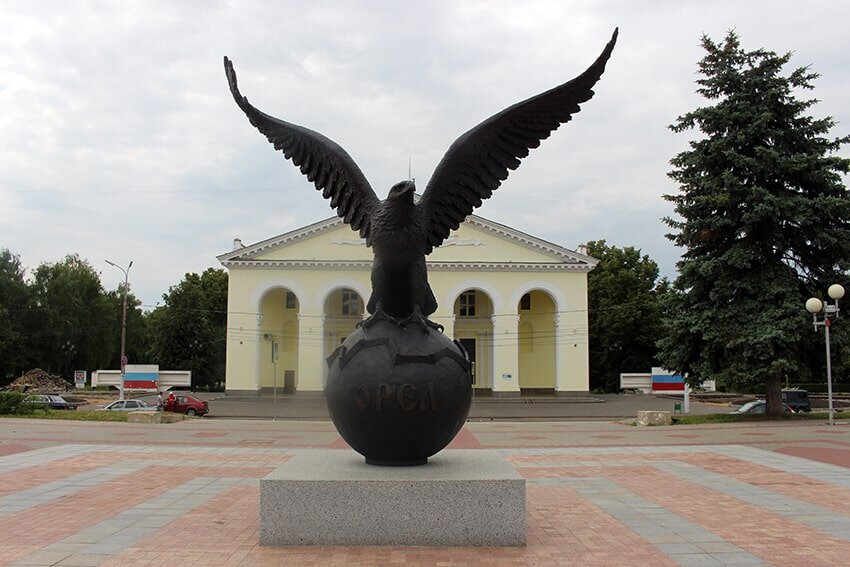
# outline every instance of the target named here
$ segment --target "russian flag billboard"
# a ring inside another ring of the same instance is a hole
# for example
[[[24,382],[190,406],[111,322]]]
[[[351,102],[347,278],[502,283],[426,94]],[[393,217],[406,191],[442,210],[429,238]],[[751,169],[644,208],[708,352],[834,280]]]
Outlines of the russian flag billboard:
[[[158,365],[125,365],[124,381],[124,389],[158,390],[159,374],[159,369]]]
[[[660,391],[683,392],[685,388],[684,379],[681,375],[677,375],[658,367],[653,367],[651,373],[652,391]]]

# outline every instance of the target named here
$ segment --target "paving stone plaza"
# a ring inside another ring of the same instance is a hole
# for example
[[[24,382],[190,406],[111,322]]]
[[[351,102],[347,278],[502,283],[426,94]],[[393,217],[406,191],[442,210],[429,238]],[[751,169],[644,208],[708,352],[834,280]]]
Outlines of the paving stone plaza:
[[[259,542],[259,479],[304,449],[348,450],[328,421],[197,420],[155,425],[2,419],[0,423],[0,565],[517,565],[850,565],[850,424],[830,426],[818,421],[637,428],[615,422],[469,422],[449,449],[493,449],[527,480],[527,546],[514,548],[396,547],[260,547]]]

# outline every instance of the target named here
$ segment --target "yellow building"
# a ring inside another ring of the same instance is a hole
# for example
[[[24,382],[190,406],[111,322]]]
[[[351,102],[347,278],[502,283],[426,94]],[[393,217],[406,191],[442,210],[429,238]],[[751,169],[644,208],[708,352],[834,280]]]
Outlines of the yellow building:
[[[474,361],[474,386],[481,395],[511,396],[526,392],[551,392],[558,395],[582,395],[589,391],[587,296],[587,275],[597,260],[472,214],[438,249],[428,256],[429,281],[440,307],[430,318],[445,327],[445,334],[462,342]],[[246,247],[237,239],[233,250],[217,257],[229,271],[226,386],[227,394],[257,394],[277,388],[279,392],[321,393],[326,375],[325,359],[367,314],[363,308],[370,295],[371,250],[341,219],[334,217]]]

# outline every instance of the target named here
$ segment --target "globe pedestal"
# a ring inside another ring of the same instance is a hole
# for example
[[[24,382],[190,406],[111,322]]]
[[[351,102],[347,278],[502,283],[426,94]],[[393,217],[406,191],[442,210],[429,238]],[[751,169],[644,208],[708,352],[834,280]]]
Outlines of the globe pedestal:
[[[472,386],[469,360],[460,344],[435,331],[426,332],[418,325],[399,327],[387,321],[377,321],[369,327],[356,329],[328,359],[329,372],[325,393],[330,415],[339,434],[356,451],[365,457],[368,464],[387,466],[405,466],[426,464],[428,458],[447,446],[461,429],[468,415],[472,398]]]
[[[444,450],[425,467],[383,467],[369,466],[353,452],[327,449],[295,450],[293,457],[260,481],[259,541],[262,546],[523,546],[526,541],[526,482],[497,450]]]

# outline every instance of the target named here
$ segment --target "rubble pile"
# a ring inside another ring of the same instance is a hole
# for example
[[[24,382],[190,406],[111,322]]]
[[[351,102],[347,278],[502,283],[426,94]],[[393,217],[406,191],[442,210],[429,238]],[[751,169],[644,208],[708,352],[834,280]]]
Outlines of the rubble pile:
[[[38,368],[29,371],[14,381],[5,388],[6,390],[33,393],[45,393],[70,392],[74,390],[74,385],[58,376],[54,376]]]

